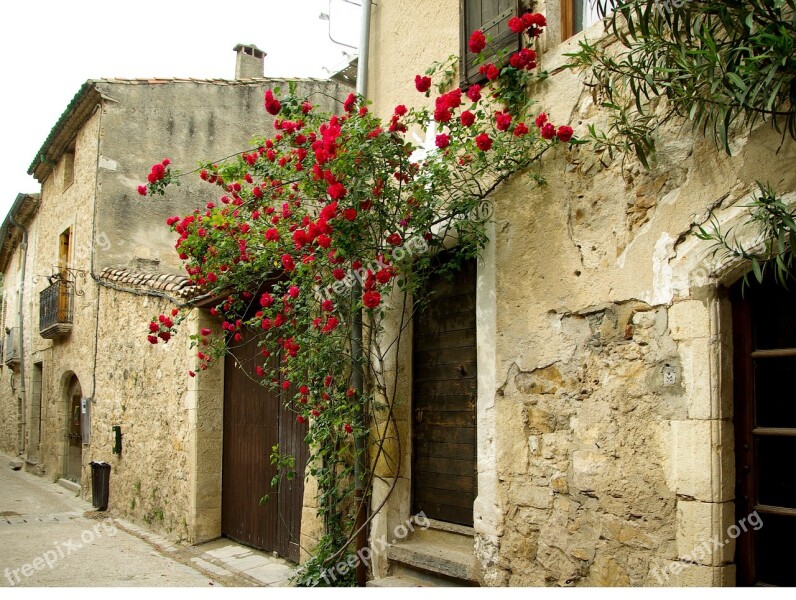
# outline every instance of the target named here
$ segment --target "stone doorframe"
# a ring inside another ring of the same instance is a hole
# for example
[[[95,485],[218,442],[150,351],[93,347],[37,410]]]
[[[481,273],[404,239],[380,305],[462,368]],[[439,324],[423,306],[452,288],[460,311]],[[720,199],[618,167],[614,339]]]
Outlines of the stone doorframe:
[[[199,372],[199,360],[194,357],[190,367],[198,376],[189,378],[186,396],[186,408],[188,415],[191,440],[189,448],[190,482],[190,508],[188,518],[188,542],[195,544],[219,538],[221,533],[222,463],[224,376],[224,360],[214,361],[206,371]],[[197,334],[203,328],[218,329],[218,323],[206,309],[193,309],[187,321],[188,335]],[[194,356],[196,349],[187,351]]]

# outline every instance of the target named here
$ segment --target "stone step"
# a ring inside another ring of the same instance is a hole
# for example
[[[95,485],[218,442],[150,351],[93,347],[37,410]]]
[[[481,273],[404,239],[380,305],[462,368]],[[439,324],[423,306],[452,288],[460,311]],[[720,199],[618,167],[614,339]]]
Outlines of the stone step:
[[[366,585],[368,587],[425,587],[429,585],[416,579],[402,576],[390,576],[382,578],[368,581]]]
[[[439,575],[455,580],[459,580],[461,585],[472,584],[475,580],[475,564],[472,546],[463,546],[459,543],[446,544],[443,538],[438,537],[433,539],[414,536],[407,541],[391,545],[388,549],[387,556],[390,562],[408,566],[414,569],[433,575]]]

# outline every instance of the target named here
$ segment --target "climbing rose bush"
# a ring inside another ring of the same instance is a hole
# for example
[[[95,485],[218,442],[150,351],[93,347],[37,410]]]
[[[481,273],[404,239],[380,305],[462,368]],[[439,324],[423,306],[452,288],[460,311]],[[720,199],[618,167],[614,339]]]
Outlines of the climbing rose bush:
[[[381,452],[382,433],[373,427],[375,411],[390,416],[394,399],[385,379],[384,353],[395,341],[395,332],[386,333],[382,323],[389,306],[402,312],[411,298],[419,298],[433,258],[448,237],[457,236],[457,256],[474,256],[485,242],[482,204],[496,187],[516,173],[525,170],[557,144],[574,143],[571,127],[552,125],[545,114],[532,114],[525,90],[536,69],[537,55],[530,46],[546,24],[542,15],[527,14],[508,23],[528,44],[510,57],[494,56],[480,68],[488,81],[463,90],[450,85],[450,60],[414,77],[415,90],[434,100],[427,106],[410,108],[400,103],[384,121],[373,114],[364,98],[351,94],[342,101],[342,114],[324,114],[308,99],[277,89],[265,91],[264,109],[274,117],[274,135],[257,141],[254,147],[225,162],[204,164],[197,175],[216,191],[215,198],[187,215],[170,217],[166,223],[177,236],[175,247],[192,282],[217,300],[210,311],[219,321],[219,332],[203,329],[193,337],[201,371],[251,334],[259,338],[260,360],[245,366],[256,380],[285,394],[298,422],[309,424],[307,441],[316,449],[324,449],[323,459],[310,462],[311,473],[318,478],[324,501],[320,503],[328,531],[336,521],[337,546],[344,546],[352,530],[341,514],[350,490],[351,453],[346,442],[360,435]],[[352,316],[364,310],[365,388],[361,394],[351,384],[352,362],[350,348]],[[153,166],[147,183],[138,189],[142,195],[160,194],[179,177],[166,160]],[[157,315],[149,325],[148,340],[153,344],[168,343],[184,316]],[[471,51],[487,56],[490,39],[477,30],[468,41]],[[412,141],[410,133],[426,130],[428,142],[422,146]],[[290,461],[275,455],[272,460],[290,471]]]

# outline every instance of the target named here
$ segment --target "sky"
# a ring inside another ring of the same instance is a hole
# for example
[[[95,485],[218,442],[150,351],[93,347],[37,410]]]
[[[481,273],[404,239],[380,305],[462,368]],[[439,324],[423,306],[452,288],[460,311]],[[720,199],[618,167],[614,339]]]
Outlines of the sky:
[[[138,0],[131,2],[84,0],[26,0],[5,3],[0,21],[0,45],[4,80],[0,97],[0,219],[5,216],[18,193],[38,192],[41,186],[26,172],[40,147],[74,95],[86,80],[106,77],[135,78],[161,77],[234,78],[235,54],[232,49],[237,43],[252,43],[266,52],[265,76],[326,77],[348,61],[344,52],[355,53],[354,49],[331,42],[328,36],[355,47],[359,38],[359,8],[344,0],[251,0],[247,2],[192,0]],[[321,12],[332,16],[328,21],[319,19]]]

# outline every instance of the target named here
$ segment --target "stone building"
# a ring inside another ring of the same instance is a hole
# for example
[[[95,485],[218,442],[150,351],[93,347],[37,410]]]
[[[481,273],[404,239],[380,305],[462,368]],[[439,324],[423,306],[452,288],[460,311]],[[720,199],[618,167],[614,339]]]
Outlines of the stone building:
[[[691,234],[713,213],[726,228],[742,223],[757,180],[775,183],[789,203],[796,199],[796,147],[765,124],[732,140],[732,157],[717,149],[713,141],[673,124],[659,132],[657,161],[650,172],[635,163],[596,157],[590,147],[560,148],[539,167],[544,187],[520,175],[496,191],[489,241],[472,279],[460,282],[471,302],[460,301],[452,311],[468,310],[473,335],[447,363],[464,377],[469,365],[477,373],[469,399],[458,410],[471,411],[470,428],[450,424],[440,441],[456,447],[435,473],[430,473],[413,446],[421,446],[421,380],[411,371],[426,343],[417,320],[413,344],[401,345],[397,415],[403,451],[400,474],[381,465],[372,505],[387,504],[373,522],[372,538],[391,540],[410,516],[422,508],[434,526],[378,550],[374,568],[377,584],[408,584],[438,576],[478,582],[482,585],[585,586],[731,585],[757,583],[793,584],[789,538],[795,531],[794,477],[778,462],[794,449],[792,393],[785,385],[796,348],[793,293],[766,287],[740,292],[739,280],[752,266],[741,260],[709,260],[708,245]],[[414,90],[414,77],[432,63],[460,53],[471,30],[503,21],[517,9],[517,3],[447,0],[413,3],[385,0],[373,6],[368,97],[386,120],[397,104],[432,102]],[[589,124],[605,127],[607,119],[578,74],[563,67],[584,36],[594,39],[603,33],[579,1],[536,1],[534,10],[546,14],[548,27],[540,42],[540,64],[551,76],[531,90],[539,111],[584,135]]]
[[[294,515],[280,541],[246,531],[241,522],[252,515],[227,515],[222,508],[222,494],[243,484],[222,478],[222,434],[227,436],[225,448],[246,432],[223,424],[225,388],[232,406],[243,384],[234,359],[215,366],[201,378],[189,378],[188,371],[200,368],[195,348],[191,348],[189,334],[217,325],[203,308],[192,310],[173,343],[153,346],[146,341],[146,322],[161,313],[167,314],[195,294],[174,250],[174,238],[164,223],[168,216],[189,214],[217,195],[194,175],[165,198],[142,198],[135,192],[153,164],[166,157],[183,173],[194,170],[197,158],[221,158],[249,149],[252,138],[272,134],[272,121],[263,109],[263,91],[288,82],[263,78],[264,53],[253,45],[237,45],[236,79],[107,79],[87,81],[64,111],[29,168],[41,185],[41,194],[19,195],[0,229],[0,265],[4,279],[2,320],[5,327],[3,360],[0,369],[0,450],[21,457],[25,469],[73,488],[90,500],[92,460],[110,463],[110,509],[115,513],[149,525],[175,539],[196,542],[215,538],[239,526],[234,537],[256,536],[253,544],[296,559],[304,497],[299,486],[281,508]],[[330,80],[292,80],[324,110],[339,110],[335,98],[344,98],[349,90]],[[267,458],[270,448],[251,445],[252,456],[235,459],[264,461],[262,480],[271,480]],[[258,492],[250,510],[277,514],[260,504]],[[315,502],[309,490],[307,504]]]

